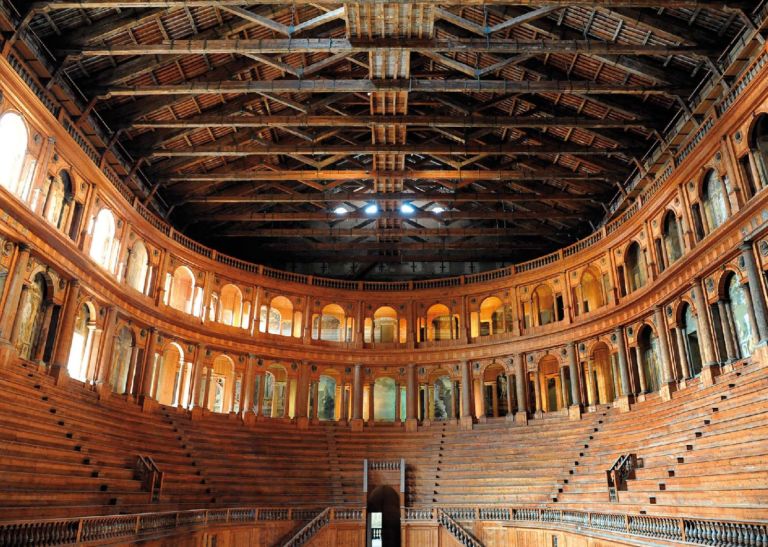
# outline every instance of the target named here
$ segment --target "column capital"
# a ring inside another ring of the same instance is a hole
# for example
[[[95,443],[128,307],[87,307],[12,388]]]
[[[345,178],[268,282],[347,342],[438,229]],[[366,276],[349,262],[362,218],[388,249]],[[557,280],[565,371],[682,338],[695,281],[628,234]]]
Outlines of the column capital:
[[[80,280],[76,278],[71,278],[73,279],[69,280],[69,284],[71,288],[75,288],[80,286]]]
[[[741,243],[739,245],[739,249],[743,250],[741,251],[748,250],[752,250],[753,246],[753,239],[750,237],[748,237],[743,239]]]

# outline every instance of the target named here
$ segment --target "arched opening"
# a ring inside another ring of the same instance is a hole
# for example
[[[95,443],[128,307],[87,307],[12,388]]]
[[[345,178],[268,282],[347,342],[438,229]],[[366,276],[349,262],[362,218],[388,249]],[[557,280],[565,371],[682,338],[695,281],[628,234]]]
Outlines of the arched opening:
[[[690,377],[695,377],[701,372],[702,364],[697,330],[698,326],[697,318],[694,316],[692,307],[688,304],[684,303],[680,312],[680,322],[679,326],[683,341],[682,350],[685,354],[681,358],[686,358]]]
[[[538,366],[540,387],[542,396],[542,409],[546,412],[555,412],[569,405],[569,400],[566,398],[570,388],[570,380],[567,374],[561,374],[561,368],[559,362],[555,356],[551,355],[546,355],[540,361]]]
[[[129,375],[131,371],[131,361],[135,357],[134,353],[135,343],[134,336],[131,330],[127,327],[122,327],[115,339],[113,350],[113,357],[110,378],[109,382],[112,387],[113,392],[121,394],[130,392],[133,382]]]
[[[427,331],[427,340],[431,341],[450,340],[458,337],[454,330],[454,323],[451,316],[450,310],[446,305],[440,304],[433,304],[427,311],[426,317]]]
[[[213,368],[211,376],[211,385],[206,389],[209,389],[208,409],[217,413],[227,413],[231,411],[237,411],[239,408],[239,400],[240,396],[236,377],[234,361],[227,355],[221,354],[216,357],[213,362]]]
[[[662,236],[668,264],[670,265],[677,261],[682,255],[682,239],[678,221],[673,211],[667,211],[663,219]]]
[[[368,495],[367,506],[368,521],[367,526],[367,546],[372,547],[400,547],[401,543],[400,532],[400,506],[401,502],[399,493],[387,486],[378,486]]]
[[[506,373],[502,365],[495,364],[487,367],[483,374],[483,397],[486,417],[497,417],[506,416],[510,410],[508,407],[508,385]]]
[[[219,302],[219,322],[229,326],[240,327],[243,313],[243,298],[241,290],[236,286],[232,284],[227,284],[222,287]]]
[[[336,406],[337,382],[335,378],[327,375],[321,375],[318,382],[318,419],[322,421],[332,421],[336,419]]]
[[[704,212],[704,219],[708,228],[707,233],[712,232],[727,220],[728,214],[727,200],[724,186],[718,174],[714,171],[710,171],[705,177],[701,189],[701,196]]]
[[[142,240],[137,240],[128,252],[128,257],[126,267],[125,282],[132,288],[142,293],[146,294],[148,289],[149,259],[148,253],[145,245]]]
[[[748,319],[750,311],[748,308],[751,304],[747,301],[744,289],[740,285],[738,278],[735,274],[731,273],[726,283],[727,297],[726,306],[735,336],[738,354],[740,358],[745,358],[752,354],[753,348],[753,334],[751,326]]]
[[[397,402],[396,383],[392,378],[385,377],[375,379],[374,386],[374,413],[375,421],[391,422],[395,422],[396,406]]]
[[[630,293],[643,287],[646,282],[646,273],[640,246],[637,242],[632,242],[626,250],[625,258],[628,286],[628,292]]]
[[[74,329],[67,366],[67,370],[70,377],[79,381],[86,382],[87,378],[93,346],[93,340],[96,327],[96,318],[92,305],[86,303],[81,305],[76,316]]]
[[[47,343],[43,334],[43,328],[46,316],[46,312],[52,305],[51,301],[52,294],[46,276],[41,273],[37,273],[30,284],[23,287],[14,327],[14,344],[21,359],[31,359],[40,353],[40,349]]]
[[[456,404],[454,385],[449,375],[438,372],[433,378],[429,395],[431,409],[430,417],[437,421],[453,420],[456,416],[455,408]]]
[[[14,112],[7,112],[0,117],[0,140],[3,144],[0,148],[0,184],[11,192],[26,200],[34,168],[34,160],[28,157],[28,148],[29,136],[27,127],[22,117]]]
[[[367,325],[369,328],[365,335],[365,341],[368,343],[372,342],[377,343],[393,343],[398,341],[398,315],[394,308],[387,306],[383,306],[376,309],[373,315],[373,319],[372,324]]]
[[[587,385],[589,400],[594,403],[599,404],[606,404],[611,403],[614,399],[614,380],[612,372],[609,347],[604,342],[600,342],[593,347],[590,359],[589,366],[585,372],[589,375]]]
[[[170,342],[166,347],[162,354],[156,375],[156,382],[155,397],[158,402],[165,405],[174,406],[179,404],[180,400],[182,385],[182,380],[185,371],[184,362],[184,352],[180,345],[174,342]]]
[[[750,148],[752,156],[757,172],[757,176],[761,182],[758,186],[764,186],[768,184],[768,115],[762,113],[755,121],[752,128],[750,136]],[[747,157],[746,165],[749,175],[748,180],[752,181],[752,192],[754,194],[758,185],[754,183],[751,166]]]
[[[193,310],[194,296],[196,285],[194,276],[191,270],[185,266],[179,266],[174,271],[170,284],[170,291],[168,299],[168,304],[171,308],[191,314]]]
[[[587,268],[583,273],[577,289],[578,297],[578,307],[580,313],[587,313],[603,306],[605,302],[604,301],[603,291],[599,276],[592,268]]]
[[[293,316],[293,304],[289,299],[283,296],[277,296],[272,299],[268,309],[263,305],[261,313],[260,329],[262,329],[261,325],[265,325],[268,333],[286,336],[293,336],[300,337],[300,323],[298,326],[294,325]]]
[[[638,351],[640,359],[640,364],[645,382],[646,391],[651,392],[658,391],[660,384],[660,356],[658,339],[655,333],[648,325],[644,325],[638,333]]]
[[[92,238],[89,253],[91,258],[98,264],[111,272],[113,269],[114,259],[117,253],[118,242],[115,238],[116,230],[116,224],[114,214],[108,209],[101,209],[97,215],[93,224],[92,231]]]
[[[43,205],[42,213],[44,218],[50,223],[60,230],[64,228],[63,224],[66,218],[68,208],[73,198],[72,184],[70,176],[66,170],[62,170],[57,177],[53,177],[49,186],[47,195]]]
[[[501,299],[495,296],[491,296],[484,299],[480,304],[479,311],[472,313],[471,322],[471,336],[487,336],[502,333],[506,331],[505,310],[504,305]]]
[[[551,288],[546,284],[542,284],[535,289],[532,295],[532,302],[533,314],[537,321],[537,325],[542,326],[553,322],[556,320],[554,295]]]
[[[320,340],[334,342],[343,342],[348,340],[347,333],[347,320],[346,315],[342,307],[337,304],[328,304],[322,308],[321,313],[313,318],[312,338]]]
[[[287,374],[284,368],[278,365],[271,365],[265,375],[265,381],[263,403],[262,411],[264,416],[276,418],[286,416],[288,411],[287,396]]]

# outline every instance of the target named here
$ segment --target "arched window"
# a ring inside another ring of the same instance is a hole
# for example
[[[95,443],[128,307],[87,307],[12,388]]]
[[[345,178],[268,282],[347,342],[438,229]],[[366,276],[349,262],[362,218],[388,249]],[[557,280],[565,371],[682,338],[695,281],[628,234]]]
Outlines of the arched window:
[[[28,158],[28,148],[29,136],[27,127],[21,116],[14,112],[7,112],[0,117],[0,162],[0,184],[11,192],[17,195],[23,199],[27,198],[32,172],[34,168],[34,161]]]
[[[427,340],[433,341],[448,340],[455,338],[454,334],[453,321],[448,307],[442,304],[433,304],[427,311]]]
[[[667,211],[663,220],[662,236],[667,257],[670,265],[679,259],[682,255],[682,243],[681,232],[674,211]]]
[[[628,292],[633,292],[643,287],[646,282],[646,274],[644,262],[641,249],[637,242],[633,242],[627,249],[625,257],[625,262],[627,274],[628,288]]]
[[[479,312],[475,312],[471,318],[472,336],[485,336],[502,333],[506,331],[505,320],[505,311],[503,303],[498,297],[492,296],[484,299],[480,304]]]
[[[191,314],[193,310],[194,297],[196,285],[194,276],[191,270],[185,266],[178,266],[174,272],[170,284],[170,293],[168,297],[168,305],[172,308]]]
[[[126,393],[130,391],[132,387],[132,378],[129,378],[130,366],[131,360],[133,356],[134,340],[133,332],[127,327],[123,327],[119,332],[114,345],[112,366],[110,378],[110,384],[114,392],[120,394]]]
[[[537,325],[545,325],[555,321],[555,302],[552,290],[547,284],[542,284],[535,289],[532,296],[532,301],[533,313],[537,320]]]
[[[482,394],[485,412],[485,417],[498,417],[507,415],[509,412],[507,405],[507,394],[508,386],[507,377],[504,368],[500,365],[491,365],[484,370],[483,375],[483,389]]]
[[[137,240],[128,252],[128,257],[126,267],[125,281],[128,285],[136,290],[145,294],[148,290],[149,258],[146,247],[142,241]]]
[[[70,377],[83,382],[87,380],[88,369],[92,352],[94,331],[96,326],[95,321],[95,317],[91,310],[90,304],[83,304],[80,308],[76,317],[75,324],[70,351],[67,368]]]
[[[614,382],[610,358],[610,350],[604,342],[600,342],[594,346],[588,366],[587,370],[583,371],[588,375],[587,391],[591,396],[590,400],[591,404],[607,404],[613,402],[615,391]]]
[[[748,318],[749,311],[748,306],[751,305],[746,299],[745,291],[740,285],[736,274],[731,274],[727,286],[727,291],[728,299],[727,303],[728,309],[733,325],[733,329],[738,347],[737,349],[740,358],[745,358],[752,354],[753,344],[752,340],[753,334]]]
[[[73,195],[71,178],[69,174],[66,170],[62,170],[59,175],[51,180],[47,195],[43,207],[43,215],[46,220],[58,229],[63,229],[69,205],[71,203]]]
[[[578,296],[578,305],[580,313],[587,313],[603,306],[604,304],[603,289],[599,278],[592,268],[587,268],[583,273],[577,290]]]
[[[15,346],[20,357],[24,359],[30,359],[34,357],[41,344],[45,344],[47,340],[42,340],[41,334],[45,317],[45,311],[51,297],[46,277],[41,273],[37,273],[31,283],[23,288],[16,319],[20,323],[15,341]]]
[[[373,315],[372,332],[371,331],[371,325],[368,325],[368,329],[365,333],[365,341],[369,343],[372,341],[375,343],[393,343],[398,341],[398,335],[397,330],[398,328],[397,313],[394,308],[387,306],[383,306],[376,309]]]
[[[698,328],[697,318],[694,316],[692,307],[685,302],[681,315],[680,329],[683,336],[683,350],[686,354],[683,356],[687,361],[690,376],[695,377],[701,372],[702,366],[697,328]]]
[[[716,172],[710,171],[706,176],[702,186],[702,194],[701,198],[703,203],[704,213],[709,232],[713,231],[725,222],[728,216],[727,200],[723,184]]]
[[[213,363],[213,369],[211,379],[211,384],[209,387],[208,409],[214,412],[221,413],[227,413],[239,408],[239,394],[234,362],[229,356],[223,354],[216,357]],[[235,388],[234,393],[232,387],[235,383]]]
[[[89,254],[94,261],[107,270],[112,271],[115,257],[116,257],[118,243],[115,238],[116,230],[116,225],[114,216],[109,209],[102,209],[97,215],[93,224],[92,233],[92,237]]]
[[[219,322],[231,326],[240,327],[243,313],[243,298],[242,293],[238,287],[232,284],[222,286],[219,304],[220,315]]]
[[[643,373],[645,378],[647,391],[651,392],[658,391],[660,384],[660,363],[658,338],[650,327],[644,326],[640,331],[638,335],[638,345],[639,355],[643,369]]]
[[[443,421],[455,418],[453,383],[449,376],[446,375],[435,378],[431,387],[433,391],[432,397],[429,398],[432,402],[432,415],[435,421]]]
[[[539,361],[538,368],[538,379],[540,386],[542,410],[549,412],[553,412],[569,406],[570,384],[570,378],[567,374],[563,375],[560,371],[561,368],[557,358],[552,355],[546,355]],[[561,382],[565,379],[566,385]]]
[[[265,386],[263,402],[263,416],[277,418],[287,416],[288,412],[287,387],[287,375],[285,370],[282,366],[276,365],[272,365],[265,375]]]

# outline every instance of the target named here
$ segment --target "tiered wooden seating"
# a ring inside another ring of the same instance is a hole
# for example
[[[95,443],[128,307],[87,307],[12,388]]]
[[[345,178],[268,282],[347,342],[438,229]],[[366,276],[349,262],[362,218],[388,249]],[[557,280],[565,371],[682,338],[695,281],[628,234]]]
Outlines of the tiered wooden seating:
[[[187,416],[168,414],[175,424],[183,433],[195,458],[216,495],[216,502],[224,505],[297,506],[323,507],[340,504],[341,493],[329,468],[330,455],[328,437],[323,429],[298,430],[295,425],[271,421],[246,426],[237,418],[224,415],[207,415],[205,419],[193,421]]]
[[[71,385],[64,388],[55,386],[50,377],[38,372],[34,365],[26,363],[0,372],[0,468],[4,476],[0,484],[0,519],[89,515],[134,512],[199,506],[208,502],[209,498],[187,452],[182,448],[172,427],[157,416],[142,414],[137,406],[120,401],[100,402],[92,391]],[[167,478],[160,502],[152,504],[140,481],[135,478],[135,464],[139,453],[153,457]]]
[[[702,389],[697,380],[675,394],[671,401],[663,402],[656,396],[649,396],[647,401],[636,405],[630,413],[621,414],[613,408],[606,412],[605,425],[584,450],[585,455],[559,497],[559,505],[610,511],[640,511],[668,515],[678,514],[754,520],[768,518],[768,405],[764,396],[768,388],[768,369],[748,364],[717,378],[715,385]],[[619,492],[619,503],[609,503],[605,473],[617,456],[635,452],[644,465],[635,471],[635,480],[629,480],[627,490]]]

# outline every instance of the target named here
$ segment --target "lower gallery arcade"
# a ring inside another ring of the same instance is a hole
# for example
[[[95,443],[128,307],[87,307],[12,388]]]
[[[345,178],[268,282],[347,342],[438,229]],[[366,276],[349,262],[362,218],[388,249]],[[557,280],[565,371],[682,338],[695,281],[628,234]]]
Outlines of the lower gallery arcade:
[[[484,272],[415,281],[363,281],[299,274],[239,260],[192,240],[155,214],[111,168],[67,109],[52,111],[52,96],[11,43],[0,59],[0,454],[0,545],[138,543],[164,545],[454,546],[768,545],[768,192],[768,51],[762,41],[742,69],[728,74],[727,93],[700,116],[704,120],[661,159],[665,168],[646,173],[642,188],[630,190],[632,202],[586,238],[543,257]],[[476,34],[485,27],[444,11],[444,22]],[[286,27],[253,12],[248,20],[279,34]],[[323,8],[324,19],[306,26],[310,29],[335,19],[335,6]],[[266,65],[290,73],[288,62],[273,56]],[[465,73],[467,64],[430,52]],[[386,145],[401,145],[397,136],[381,134]]]

